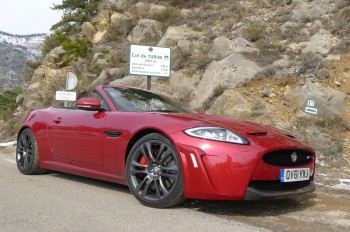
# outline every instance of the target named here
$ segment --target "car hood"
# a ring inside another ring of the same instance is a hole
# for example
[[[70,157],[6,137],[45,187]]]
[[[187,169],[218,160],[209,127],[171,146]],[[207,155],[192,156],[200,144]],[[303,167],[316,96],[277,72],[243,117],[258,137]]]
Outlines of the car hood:
[[[199,126],[215,126],[225,128],[241,134],[253,134],[269,132],[269,130],[275,130],[271,128],[251,122],[230,118],[211,115],[197,114],[168,114],[167,117],[173,117],[179,120],[189,121],[194,127]]]
[[[239,134],[256,143],[260,143],[262,140],[269,144],[275,144],[277,148],[277,146],[291,147],[298,146],[302,147],[305,149],[313,150],[310,147],[298,140],[290,134],[284,131],[264,125],[259,124],[252,122],[241,120],[225,117],[211,115],[197,114],[169,114],[166,116],[176,118],[177,120],[186,121],[189,125],[193,125],[193,127],[208,126],[215,126],[224,128]]]

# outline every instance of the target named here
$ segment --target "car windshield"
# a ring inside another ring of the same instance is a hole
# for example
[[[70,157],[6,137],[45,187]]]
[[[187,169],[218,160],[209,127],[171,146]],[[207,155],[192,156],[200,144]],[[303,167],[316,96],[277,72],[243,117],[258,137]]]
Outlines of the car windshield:
[[[142,89],[119,88],[109,87],[104,89],[105,90],[115,105],[118,111],[132,111],[155,112],[166,112],[185,113],[192,112],[191,110],[172,100],[164,96],[159,95],[151,92],[140,90]]]

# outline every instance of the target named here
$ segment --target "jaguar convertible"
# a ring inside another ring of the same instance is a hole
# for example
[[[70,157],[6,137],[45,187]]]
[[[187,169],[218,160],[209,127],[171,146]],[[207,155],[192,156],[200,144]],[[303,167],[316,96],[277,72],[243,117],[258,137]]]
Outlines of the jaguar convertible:
[[[166,97],[142,89],[119,86],[98,86],[89,97],[80,98],[73,107],[53,107],[31,111],[25,119],[18,135],[16,156],[17,166],[20,172],[28,175],[45,173],[48,169],[128,185],[131,192],[142,204],[152,207],[163,208],[180,204],[187,198],[221,200],[255,200],[288,197],[314,191],[315,151],[286,132],[252,122],[197,113]]]

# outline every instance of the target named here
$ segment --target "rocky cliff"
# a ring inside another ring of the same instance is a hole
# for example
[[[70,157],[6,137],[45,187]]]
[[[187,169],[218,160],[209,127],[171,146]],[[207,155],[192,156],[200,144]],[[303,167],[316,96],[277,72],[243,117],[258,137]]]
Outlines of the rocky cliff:
[[[90,90],[100,84],[127,85],[145,88],[147,80],[143,77],[128,75],[128,52],[130,44],[143,44],[170,47],[172,51],[172,73],[170,79],[152,78],[152,90],[173,97],[199,111],[214,114],[245,119],[271,125],[288,131],[316,148],[318,155],[318,164],[322,167],[329,166],[339,168],[348,167],[350,162],[349,142],[350,142],[349,122],[350,52],[350,12],[349,1],[342,0],[336,1],[331,0],[237,1],[220,0],[206,1],[146,1],[110,0],[102,1],[99,14],[93,21],[84,23],[81,36],[92,40],[94,44],[93,53],[90,57],[73,61],[66,65],[64,62],[65,52],[61,47],[57,47],[46,56],[41,66],[35,71],[31,82],[26,90],[26,94],[17,98],[23,112],[30,109],[61,103],[53,101],[54,92],[63,86],[66,70],[75,71],[79,79],[78,93]]]
[[[46,35],[44,34],[22,35],[15,35],[0,31],[0,94],[4,88],[12,88],[16,86],[25,86],[25,82],[22,77],[22,73],[25,66],[26,60],[34,60],[40,57],[42,47],[42,43]]]

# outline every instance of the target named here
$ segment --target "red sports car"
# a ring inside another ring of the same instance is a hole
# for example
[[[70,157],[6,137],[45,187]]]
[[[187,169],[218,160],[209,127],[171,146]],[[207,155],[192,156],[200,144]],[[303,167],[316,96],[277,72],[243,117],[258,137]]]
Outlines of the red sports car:
[[[315,165],[315,151],[283,131],[254,123],[235,119],[195,113],[170,99],[152,92],[130,87],[98,86],[92,96],[78,99],[75,107],[65,108],[53,108],[34,110],[26,117],[18,135],[16,160],[19,171],[25,174],[34,174],[43,173],[47,170],[54,170],[128,185],[134,196],[142,203],[148,206],[162,208],[180,204],[185,198],[235,200],[249,200],[279,198],[314,191],[315,187],[313,182]]]

